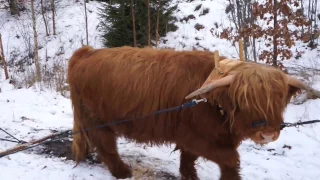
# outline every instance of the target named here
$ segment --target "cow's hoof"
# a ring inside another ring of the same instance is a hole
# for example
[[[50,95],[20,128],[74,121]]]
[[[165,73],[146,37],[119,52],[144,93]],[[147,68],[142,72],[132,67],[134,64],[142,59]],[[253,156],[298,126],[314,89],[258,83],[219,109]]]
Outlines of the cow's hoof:
[[[117,168],[113,173],[112,171],[112,175],[118,179],[122,179],[131,178],[132,176],[132,170],[127,166],[122,166],[124,167],[119,168],[121,167]]]
[[[200,180],[197,175],[193,175],[185,176],[182,175],[181,178],[181,180]]]

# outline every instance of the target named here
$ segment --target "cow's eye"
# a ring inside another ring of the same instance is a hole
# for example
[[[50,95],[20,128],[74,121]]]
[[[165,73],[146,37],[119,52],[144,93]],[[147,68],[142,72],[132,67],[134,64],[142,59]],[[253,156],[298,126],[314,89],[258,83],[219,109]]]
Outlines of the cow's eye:
[[[252,122],[252,128],[254,128],[267,125],[267,121],[265,120],[260,120],[262,121],[258,121]]]

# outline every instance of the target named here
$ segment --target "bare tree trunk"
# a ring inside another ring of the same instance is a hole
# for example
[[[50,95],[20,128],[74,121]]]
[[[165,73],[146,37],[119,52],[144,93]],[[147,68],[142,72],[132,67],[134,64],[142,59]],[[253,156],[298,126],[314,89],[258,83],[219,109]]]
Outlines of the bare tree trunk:
[[[86,32],[86,41],[87,47],[89,45],[88,40],[88,24],[87,11],[86,4],[86,0],[84,0],[84,4],[85,16],[85,24],[86,28],[85,26]]]
[[[253,56],[254,62],[257,62],[257,56],[256,43],[256,39],[253,35],[252,38],[252,44]],[[249,18],[250,28],[252,28],[252,24],[254,24],[254,20],[255,21],[253,17],[252,10],[252,5],[253,1],[252,4],[250,0],[249,7],[249,12],[250,12],[248,16]]]
[[[236,0],[237,7],[236,5],[237,9],[237,18],[239,30],[238,28],[239,31],[242,27],[241,18],[241,13],[240,9],[241,11],[241,6],[239,0]]]
[[[311,0],[309,0],[308,9],[308,19],[311,20],[312,18],[311,5],[311,3],[312,5]],[[313,26],[309,26],[308,29],[308,34],[311,34],[311,27]]]
[[[314,12],[315,14],[314,9],[314,0],[312,0],[311,7],[311,15],[310,19],[311,17],[311,22],[314,23]],[[310,41],[312,45],[314,44],[313,29],[313,25],[311,24],[311,26],[309,26],[310,28],[311,37],[310,35]]]
[[[315,11],[314,9],[315,15],[315,20],[314,18],[315,22],[315,26],[313,27],[317,27],[317,19],[316,16],[318,15],[316,15],[318,11],[317,10],[317,6],[318,8],[317,1],[319,0],[315,0]]]
[[[9,2],[9,6],[11,15],[15,15],[18,14],[20,16],[16,0],[8,0]]]
[[[36,78],[37,82],[40,82],[41,80],[40,66],[39,64],[38,47],[37,35],[36,24],[35,11],[34,6],[34,0],[31,0],[31,9],[33,26],[34,40],[34,56],[36,71]]]
[[[239,0],[235,0],[231,2],[231,0],[229,0],[230,4],[235,4],[234,10],[232,10],[232,20],[235,26],[237,31],[240,32],[246,24],[249,24],[249,26],[251,22],[247,21],[250,19],[249,12],[248,12],[250,8],[250,1],[246,0],[247,1]],[[245,36],[243,36],[244,54],[245,59],[249,59],[248,54],[248,46],[250,45],[249,41],[249,37]]]
[[[253,54],[254,62],[257,62],[257,57],[256,44],[256,40],[253,36],[253,46],[252,44],[253,48]]]
[[[246,0],[242,2],[244,3],[242,10],[243,8],[242,14],[241,12],[242,16],[242,27],[243,27],[248,24],[250,27],[251,28],[252,23],[250,13],[251,15],[251,5],[250,1]],[[246,60],[250,59],[249,58],[248,48],[250,45],[250,38],[249,36],[245,36],[244,39],[244,52],[245,56],[244,54]]]
[[[148,14],[148,46],[151,47],[151,23],[150,20],[151,22],[150,17],[150,0],[147,0]]]
[[[313,7],[313,12],[312,10],[313,14],[312,22],[314,23],[313,25],[312,34],[311,38],[312,36],[311,43],[312,41],[312,45],[314,45],[314,41],[318,38],[315,33],[314,30],[317,29],[318,25],[317,27],[317,0],[314,0]]]
[[[301,6],[301,10],[304,15],[304,9],[303,0],[300,0]],[[304,34],[304,26],[302,26],[302,34]]]
[[[277,0],[274,0],[273,14],[274,18],[274,26],[273,41],[273,57],[272,66],[278,67],[277,66],[277,36],[278,32],[277,23]]]
[[[158,0],[157,16],[156,29],[156,48],[158,48],[159,38],[159,20],[160,16],[159,18],[160,14],[160,10],[161,4],[160,5],[161,0]]]
[[[52,12],[52,16],[53,30],[53,35],[56,35],[56,29],[55,14],[55,0],[51,0]]]
[[[134,47],[137,47],[136,32],[135,22],[135,18],[134,5],[133,0],[131,0],[131,5],[132,19],[133,33],[133,39],[134,43],[133,41]]]
[[[236,11],[233,9],[231,12],[232,16],[232,20],[234,24],[236,29],[239,30],[240,29],[237,22],[236,13],[235,15]],[[229,3],[233,5],[234,5],[233,1],[232,3],[231,0],[229,0]]]
[[[2,61],[4,69],[5,77],[7,79],[9,79],[9,77],[6,63],[4,53],[2,41],[2,37],[0,33],[0,46],[1,54],[0,58]]]
[[[48,28],[47,21],[45,17],[45,13],[43,5],[43,0],[41,0],[41,10],[44,23],[45,24],[46,36],[49,36]]]

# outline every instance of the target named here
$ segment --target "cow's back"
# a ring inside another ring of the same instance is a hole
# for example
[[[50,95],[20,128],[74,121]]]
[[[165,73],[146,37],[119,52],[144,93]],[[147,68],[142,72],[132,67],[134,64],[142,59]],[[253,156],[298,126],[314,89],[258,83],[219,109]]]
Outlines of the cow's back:
[[[76,93],[79,95],[74,98],[80,98],[87,108],[91,111],[99,115],[99,120],[95,123],[100,124],[108,121],[138,116],[147,115],[158,110],[173,107],[181,104],[185,102],[184,98],[187,94],[200,87],[212,70],[214,65],[213,54],[202,52],[177,52],[170,50],[156,50],[149,48],[136,48],[126,47],[95,50],[85,47],[75,52],[70,61],[68,79],[70,85],[75,91],[70,93]],[[174,112],[166,115],[159,116],[152,120],[148,119],[140,124],[141,120],[125,124],[130,124],[130,128],[125,125],[116,125],[128,134],[132,134],[144,131],[154,131],[153,134],[159,134],[164,132],[163,128],[170,127],[173,131],[179,122],[179,113]],[[146,127],[157,127],[157,129],[151,128]]]

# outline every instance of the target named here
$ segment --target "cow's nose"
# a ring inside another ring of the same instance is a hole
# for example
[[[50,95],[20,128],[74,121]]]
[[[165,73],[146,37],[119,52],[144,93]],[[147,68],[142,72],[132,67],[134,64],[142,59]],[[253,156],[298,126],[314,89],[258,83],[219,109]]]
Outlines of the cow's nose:
[[[275,135],[274,133],[261,133],[261,137],[262,137],[264,142],[267,143],[272,142]]]

